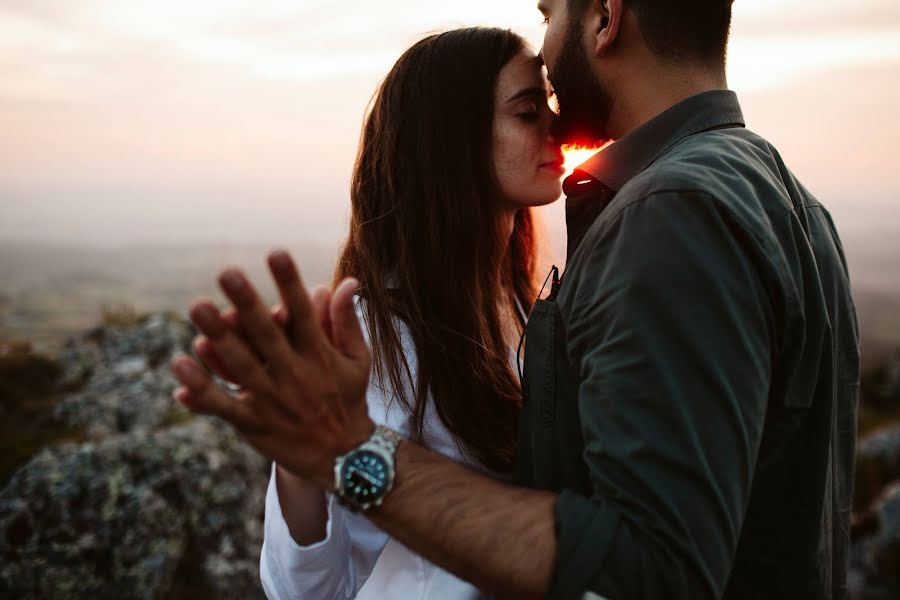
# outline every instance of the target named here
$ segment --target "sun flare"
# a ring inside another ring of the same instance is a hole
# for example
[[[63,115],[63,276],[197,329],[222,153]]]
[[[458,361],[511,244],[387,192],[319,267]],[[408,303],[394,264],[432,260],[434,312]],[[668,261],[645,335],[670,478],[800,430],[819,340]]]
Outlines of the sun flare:
[[[564,157],[564,166],[566,176],[570,175],[574,170],[578,166],[587,160],[599,151],[608,146],[610,142],[599,146],[565,145],[561,147]]]

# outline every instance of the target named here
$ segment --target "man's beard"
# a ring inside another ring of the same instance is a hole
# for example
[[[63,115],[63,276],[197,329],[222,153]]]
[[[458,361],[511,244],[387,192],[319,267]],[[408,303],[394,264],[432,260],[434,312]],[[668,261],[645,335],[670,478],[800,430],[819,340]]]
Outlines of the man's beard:
[[[611,98],[591,69],[582,42],[581,21],[576,18],[572,18],[567,28],[562,47],[551,72],[548,64],[548,75],[556,95],[559,108],[558,117],[554,120],[553,133],[557,143],[593,147],[601,145],[609,140],[608,123],[612,106]]]

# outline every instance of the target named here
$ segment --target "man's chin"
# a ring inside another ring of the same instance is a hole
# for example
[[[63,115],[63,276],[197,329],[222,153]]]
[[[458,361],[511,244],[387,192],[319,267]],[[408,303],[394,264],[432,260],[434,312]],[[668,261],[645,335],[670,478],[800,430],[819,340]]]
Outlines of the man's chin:
[[[606,135],[589,126],[585,126],[581,123],[561,123],[557,122],[554,126],[553,132],[553,136],[556,141],[562,145],[575,146],[589,148],[596,148],[601,146],[609,141]]]
[[[603,145],[608,139],[602,123],[597,122],[597,115],[593,111],[573,109],[567,111],[560,105],[560,111],[552,126],[552,135],[557,142],[564,145],[593,148]]]

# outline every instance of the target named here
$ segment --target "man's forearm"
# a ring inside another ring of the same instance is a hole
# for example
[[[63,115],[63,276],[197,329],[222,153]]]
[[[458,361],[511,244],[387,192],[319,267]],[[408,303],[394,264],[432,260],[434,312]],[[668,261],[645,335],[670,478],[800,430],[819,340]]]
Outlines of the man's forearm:
[[[544,598],[550,587],[556,550],[554,515],[556,494],[513,487],[487,478],[405,440],[396,451],[396,483],[381,507],[372,510],[368,516],[385,531],[417,553],[480,588],[503,598]]]

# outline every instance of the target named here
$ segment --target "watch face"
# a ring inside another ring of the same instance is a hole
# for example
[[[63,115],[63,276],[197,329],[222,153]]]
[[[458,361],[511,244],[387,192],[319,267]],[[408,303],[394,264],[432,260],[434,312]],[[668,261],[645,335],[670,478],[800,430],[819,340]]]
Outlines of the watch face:
[[[384,458],[370,450],[360,450],[348,457],[341,470],[341,486],[345,496],[361,504],[378,500],[385,492],[387,488],[389,475],[388,466]]]

